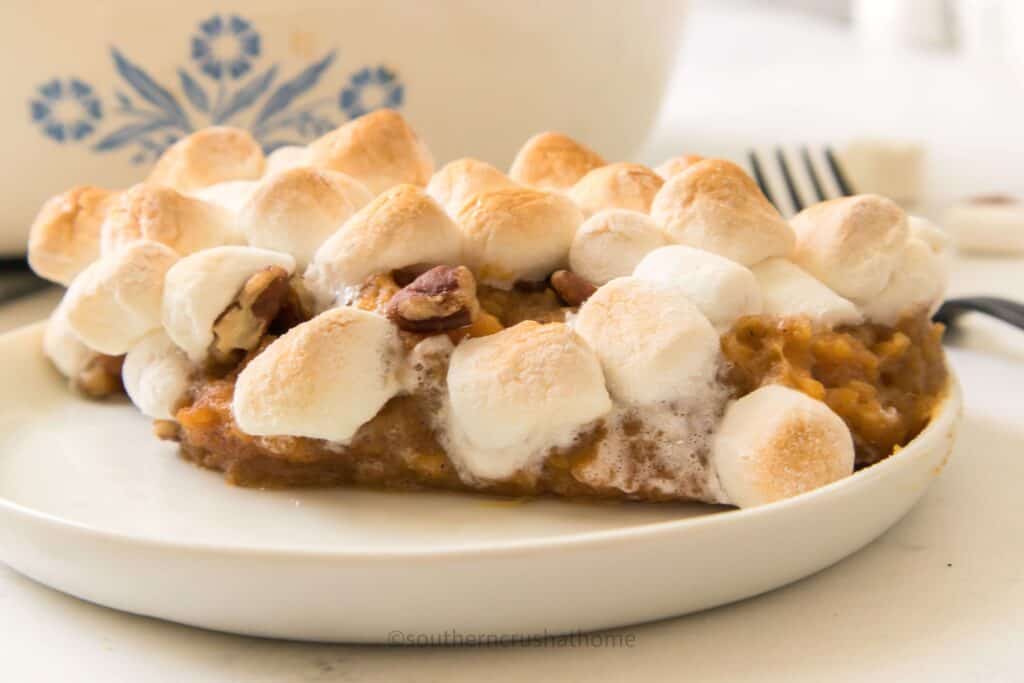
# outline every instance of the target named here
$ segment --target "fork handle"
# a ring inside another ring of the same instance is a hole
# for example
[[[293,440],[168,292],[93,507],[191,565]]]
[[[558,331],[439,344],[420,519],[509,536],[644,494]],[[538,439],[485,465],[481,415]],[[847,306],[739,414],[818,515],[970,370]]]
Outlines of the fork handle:
[[[1000,320],[1020,329],[1024,330],[1024,304],[1014,301],[997,297],[966,297],[946,300],[932,318],[949,326],[954,325],[957,319],[965,313],[978,312]]]

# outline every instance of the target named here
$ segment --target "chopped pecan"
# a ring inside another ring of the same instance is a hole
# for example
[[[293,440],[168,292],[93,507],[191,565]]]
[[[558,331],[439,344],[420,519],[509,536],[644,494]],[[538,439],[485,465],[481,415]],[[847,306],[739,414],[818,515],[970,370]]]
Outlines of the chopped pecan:
[[[394,296],[389,303],[386,314],[403,330],[422,333],[435,333],[470,325],[478,314],[479,306],[476,296],[476,283],[471,271],[463,266],[437,266],[418,277]]]
[[[429,264],[418,264],[394,270],[391,274],[394,281],[399,287],[405,287],[412,283],[417,278],[432,268]]]
[[[557,270],[550,277],[551,286],[565,305],[572,307],[580,306],[596,291],[596,287],[584,278],[568,270]]]
[[[284,304],[289,294],[289,275],[284,269],[277,266],[270,266],[259,271],[248,279],[233,302],[218,318],[213,326],[214,338],[210,351],[214,359],[220,361],[229,360],[235,350],[250,350],[256,346]]]

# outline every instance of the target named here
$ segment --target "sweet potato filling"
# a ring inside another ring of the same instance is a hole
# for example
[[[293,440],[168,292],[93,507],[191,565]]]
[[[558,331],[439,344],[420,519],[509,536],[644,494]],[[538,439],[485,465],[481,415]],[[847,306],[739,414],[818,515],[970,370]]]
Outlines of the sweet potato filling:
[[[844,419],[854,435],[858,466],[866,466],[888,456],[923,430],[941,397],[947,377],[941,346],[941,328],[922,315],[902,321],[894,328],[867,324],[827,331],[814,329],[807,320],[745,316],[720,338],[726,363],[721,377],[737,397],[768,383],[783,383],[824,401]],[[403,395],[390,400],[375,418],[363,425],[347,447],[302,437],[256,437],[241,432],[233,420],[231,406],[234,382],[245,360],[238,367],[206,375],[194,384],[189,402],[177,414],[179,425],[170,435],[165,424],[162,434],[180,440],[183,457],[205,467],[224,472],[230,483],[264,487],[359,485],[403,489],[430,488],[466,490],[431,425],[438,401],[428,395]],[[582,483],[573,474],[593,457],[595,444],[605,437],[600,425],[566,448],[550,451],[539,474],[489,486],[488,492],[511,495],[554,493],[567,496],[628,497],[616,490]],[[524,288],[507,292],[480,287],[480,307],[506,327],[526,319],[548,321],[564,319],[564,310],[552,290]],[[387,276],[372,278],[354,305],[380,311],[400,288]],[[651,500],[670,498],[654,490],[641,490],[630,496]],[[650,447],[639,438],[627,448],[639,458]],[[402,332],[408,349],[425,335]],[[268,336],[250,358],[273,339]]]

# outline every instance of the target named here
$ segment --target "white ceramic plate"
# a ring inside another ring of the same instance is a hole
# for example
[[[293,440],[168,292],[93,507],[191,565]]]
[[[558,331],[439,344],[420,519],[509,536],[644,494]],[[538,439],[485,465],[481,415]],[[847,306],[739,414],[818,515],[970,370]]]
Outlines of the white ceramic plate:
[[[270,492],[235,488],[176,457],[175,447],[152,438],[149,422],[127,404],[94,404],[73,396],[39,352],[40,325],[0,336],[0,559],[33,579],[84,599],[122,610],[223,631],[295,639],[378,642],[441,642],[446,636],[521,637],[598,629],[678,615],[749,597],[805,577],[845,557],[877,537],[909,510],[941,469],[950,452],[960,409],[960,390],[954,386],[938,417],[915,441],[897,455],[844,481],[784,502],[744,511],[694,505],[589,504],[544,500],[516,502],[453,494],[404,494],[349,490]]]

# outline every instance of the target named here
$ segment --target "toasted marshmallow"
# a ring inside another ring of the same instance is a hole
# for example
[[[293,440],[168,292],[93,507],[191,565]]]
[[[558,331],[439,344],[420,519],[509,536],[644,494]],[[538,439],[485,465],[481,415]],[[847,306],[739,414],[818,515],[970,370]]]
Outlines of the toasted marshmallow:
[[[631,163],[614,163],[596,168],[588,173],[571,188],[569,195],[581,208],[584,214],[588,217],[601,210],[614,208],[629,209],[643,213],[648,213],[654,197],[663,184],[663,179],[652,170],[643,165]]]
[[[815,324],[830,328],[840,325],[856,324],[862,321],[863,317],[857,307],[850,301],[841,297],[821,282],[792,262],[782,258],[776,257],[762,261],[751,268],[760,288],[763,305],[762,312],[767,315],[779,317],[807,317]]]
[[[713,440],[712,457],[715,470],[730,502],[744,508],[773,502],[813,490],[848,476],[853,473],[855,453],[851,434],[844,421],[825,404],[797,391],[778,385],[769,385],[758,389],[734,402],[729,406]]]
[[[934,253],[947,259],[952,257],[952,238],[946,231],[925,218],[913,215],[908,215],[909,237],[919,239],[926,243]]]
[[[293,328],[273,342],[247,365],[238,376],[232,406],[235,420],[244,432],[254,435],[280,435],[303,436],[341,442],[349,440],[362,424],[370,420],[399,389],[398,373],[400,344],[396,328],[381,316],[351,307],[341,307],[329,310]]]
[[[66,286],[87,266],[99,257],[100,249],[100,229],[116,193],[92,186],[77,186],[50,199],[42,208],[31,226],[28,244],[28,261],[34,271],[40,276]]]
[[[827,201],[807,208],[791,220],[797,235],[797,245],[792,258],[796,263],[842,296],[860,304],[865,303],[885,289],[901,257],[909,235],[907,216],[901,208],[892,201],[876,195],[859,195]]]
[[[305,267],[311,260],[322,243],[333,234],[357,211],[370,202],[372,198],[365,186],[348,176],[336,172],[308,167],[297,167],[267,177],[259,183],[258,188],[244,205],[239,216],[239,225],[251,245],[292,254],[300,267]]]
[[[637,264],[649,253],[670,243],[668,237],[648,215],[625,209],[608,209],[595,214],[585,221],[576,232],[569,252],[569,262],[571,270],[596,285],[601,285],[615,278],[632,274]]]
[[[248,131],[229,127],[210,127],[195,132],[183,138],[164,151],[149,175],[147,183],[167,186],[182,192],[188,192],[204,187],[228,181],[257,179],[263,173],[265,161],[261,147]]]
[[[85,345],[71,327],[67,317],[68,298],[66,294],[46,323],[43,336],[43,351],[60,373],[66,377],[73,378],[77,377],[99,354]]]
[[[244,180],[228,181],[205,187],[188,194],[190,196],[220,207],[234,214],[238,214],[242,207],[256,189],[258,185],[256,181]]]
[[[162,323],[170,339],[182,349],[193,362],[204,360],[214,339],[213,325],[233,301],[247,280],[258,271],[274,266],[282,268],[290,274],[294,271],[295,261],[290,255],[253,247],[233,246],[222,246],[195,253],[178,261],[167,271],[162,304]]]
[[[86,268],[72,283],[65,297],[68,320],[73,331],[89,348],[110,355],[122,355],[145,335],[160,326],[160,314],[165,274],[179,257],[173,250],[157,242],[142,241],[131,244],[121,250],[103,257]]]
[[[550,448],[569,445],[580,428],[610,412],[611,404],[598,359],[586,343],[563,323],[539,324],[529,320],[487,337],[471,339],[458,345],[452,355],[447,377],[450,406],[451,452],[460,468],[473,477],[488,480],[505,479],[539,464]]]
[[[655,170],[664,180],[668,180],[689,168],[691,166],[699,162],[705,160],[703,156],[692,154],[687,154],[674,157],[667,160],[657,167]]]
[[[287,145],[287,146],[278,147],[267,156],[264,175],[267,176],[301,166],[309,166],[311,155],[308,147]]]
[[[430,152],[401,115],[390,109],[382,109],[364,115],[345,124],[311,143],[309,161],[311,165],[344,173],[365,184],[372,193],[377,194],[402,183],[425,187],[433,171],[433,160]]]
[[[459,265],[462,257],[462,234],[443,208],[420,188],[409,185],[400,185],[382,193],[355,214],[318,249],[306,274],[308,284],[321,302],[329,302],[348,287],[359,284],[370,275],[418,264],[442,265]]]
[[[500,287],[508,287],[518,280],[541,281],[556,270],[565,266],[574,236],[583,219],[582,214],[573,202],[563,196],[526,188],[510,188],[483,192],[473,196],[463,204],[456,217],[466,241],[466,260],[482,283]]]
[[[509,175],[516,182],[542,190],[553,191],[567,191],[589,172],[606,164],[605,160],[592,150],[563,134],[554,132],[545,132],[532,137],[520,148],[510,168]]]
[[[194,368],[185,355],[167,336],[161,329],[150,333],[131,348],[126,355],[122,371],[122,378],[126,392],[133,403],[143,414],[156,419],[173,420],[176,412],[186,394]]]
[[[489,190],[516,187],[516,183],[495,167],[481,161],[470,158],[463,158],[448,163],[433,175],[425,191],[448,210],[450,214],[455,215],[467,199],[477,193]]]
[[[758,282],[751,271],[735,262],[712,253],[681,245],[664,246],[650,253],[637,265],[633,274],[636,278],[675,285],[681,288],[689,300],[694,303],[715,327],[720,330],[727,328],[740,316],[759,314],[762,309],[762,301]]]
[[[183,255],[219,245],[239,243],[241,238],[236,228],[233,215],[226,209],[200,199],[183,195],[168,187],[139,184],[122,193],[111,207],[101,229],[101,253],[110,254],[127,245],[140,240],[145,240],[162,243]]]
[[[789,256],[795,241],[793,231],[745,171],[731,162],[718,159],[707,159],[695,164],[666,182],[652,202],[651,215],[678,243],[715,253],[748,266],[773,256]]]
[[[862,305],[862,309],[868,320],[886,325],[895,325],[902,317],[925,311],[932,313],[941,304],[948,282],[948,263],[942,254],[936,254],[925,241],[911,237],[908,242],[886,288]]]
[[[631,277],[614,279],[597,290],[581,308],[575,322],[575,328],[599,356],[611,394],[618,401],[630,404],[643,404],[687,398],[707,391],[714,381],[719,358],[719,336],[709,321],[687,297],[686,292],[678,286]]]

